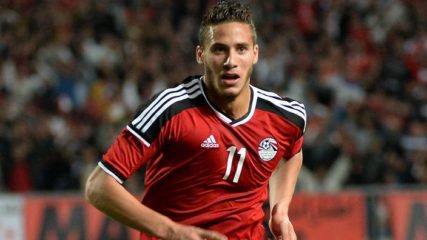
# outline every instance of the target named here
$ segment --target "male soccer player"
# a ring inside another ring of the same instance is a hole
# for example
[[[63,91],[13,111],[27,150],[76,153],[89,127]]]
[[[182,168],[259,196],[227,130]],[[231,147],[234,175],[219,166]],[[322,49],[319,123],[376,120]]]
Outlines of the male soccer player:
[[[86,187],[86,196],[89,202],[106,214],[127,225],[141,231],[141,239],[189,239],[193,240],[210,239],[264,239],[263,214],[262,206],[269,193],[271,210],[270,229],[277,239],[297,239],[288,215],[288,209],[302,162],[301,150],[306,122],[305,108],[301,103],[252,86],[250,82],[253,65],[257,62],[259,49],[256,43],[256,32],[248,7],[233,1],[221,1],[207,12],[203,19],[199,35],[201,44],[196,48],[196,59],[204,68],[204,75],[189,77],[178,86],[164,90],[140,107],[136,115],[117,137],[89,178]],[[121,184],[143,165],[146,165],[145,191],[141,202],[134,198]]]

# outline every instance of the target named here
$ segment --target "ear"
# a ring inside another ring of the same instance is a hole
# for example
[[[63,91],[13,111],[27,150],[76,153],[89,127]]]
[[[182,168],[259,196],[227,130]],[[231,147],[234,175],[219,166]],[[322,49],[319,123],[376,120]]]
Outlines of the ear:
[[[196,60],[198,64],[204,64],[204,53],[203,48],[199,45],[197,45],[196,50]]]
[[[256,64],[258,61],[259,45],[257,44],[254,45],[254,49],[253,52],[254,50],[254,55],[253,64]]]

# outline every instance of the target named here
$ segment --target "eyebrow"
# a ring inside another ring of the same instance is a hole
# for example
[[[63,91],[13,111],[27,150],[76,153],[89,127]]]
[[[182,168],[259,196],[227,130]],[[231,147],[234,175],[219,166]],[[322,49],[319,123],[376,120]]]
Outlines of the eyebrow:
[[[239,47],[245,47],[249,48],[250,44],[246,43],[237,43],[236,46]]]
[[[211,48],[214,47],[224,47],[228,48],[229,46],[225,44],[217,42],[215,44],[214,42],[211,46]]]
[[[217,42],[215,44],[214,42],[211,46],[211,48],[216,47],[222,47],[229,48],[229,45],[223,43]],[[239,43],[237,43],[232,46],[241,47],[245,47],[249,48],[250,44],[243,42]]]

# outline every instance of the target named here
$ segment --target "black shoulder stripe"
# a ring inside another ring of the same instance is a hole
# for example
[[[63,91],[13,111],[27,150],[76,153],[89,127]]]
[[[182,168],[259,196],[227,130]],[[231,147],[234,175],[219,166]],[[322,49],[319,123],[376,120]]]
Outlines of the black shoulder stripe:
[[[170,107],[165,110],[152,124],[147,130],[143,132],[143,137],[150,143],[156,138],[161,130],[165,124],[175,116],[187,109],[199,106],[206,104],[202,95],[201,91],[195,98],[191,99],[188,98],[175,103]]]
[[[198,99],[202,94],[199,79],[193,79],[177,86],[173,88],[166,89],[151,100],[149,104],[145,104],[142,108],[139,109],[139,113],[135,117],[128,125],[128,129],[130,128],[132,133],[145,140],[150,144],[155,138],[165,124],[175,115],[186,109],[194,106],[200,103]]]
[[[305,131],[306,125],[306,113],[305,108],[303,104],[290,98],[278,98],[278,95],[273,95],[273,93],[266,92],[262,91],[259,91],[257,107],[260,109],[278,114],[278,115],[282,116],[293,123],[299,127],[302,133],[306,132]]]
[[[184,89],[189,89],[194,86],[198,84],[198,80],[194,79],[193,78],[191,82],[188,78],[183,81],[185,82],[175,86],[176,87],[166,89],[154,95],[150,100],[143,104],[138,108],[137,113],[134,117],[134,120],[138,118],[140,116],[144,114],[144,112],[153,108],[157,105],[161,104],[160,102],[165,99],[167,99],[176,95]]]
[[[305,121],[300,117],[283,109],[278,107],[278,106],[273,105],[267,101],[263,99],[260,99],[257,106],[260,109],[277,114],[284,117],[284,118],[288,120],[300,128],[300,129],[303,133],[305,126]]]

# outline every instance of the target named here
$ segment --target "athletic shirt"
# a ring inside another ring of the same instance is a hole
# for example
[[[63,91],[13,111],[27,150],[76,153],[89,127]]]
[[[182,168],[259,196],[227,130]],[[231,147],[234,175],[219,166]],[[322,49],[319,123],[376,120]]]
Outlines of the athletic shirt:
[[[140,107],[133,119],[117,137],[98,164],[105,171],[121,183],[146,164],[145,188],[142,201],[143,204],[177,222],[217,231],[227,235],[229,239],[264,239],[265,231],[263,225],[264,214],[262,206],[267,199],[267,189],[269,178],[281,159],[290,159],[301,150],[306,122],[306,115],[304,105],[289,98],[283,98],[274,93],[262,90],[251,85],[251,99],[247,114],[239,119],[235,120],[228,117],[214,106],[208,99],[204,90],[203,77],[193,75],[175,87],[164,90]],[[141,233],[141,239],[156,239],[148,236]]]

